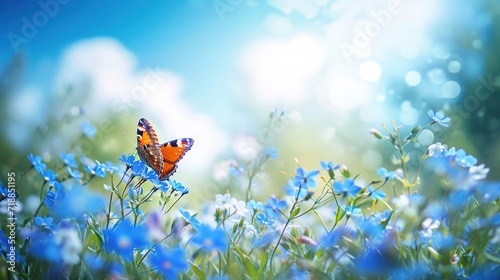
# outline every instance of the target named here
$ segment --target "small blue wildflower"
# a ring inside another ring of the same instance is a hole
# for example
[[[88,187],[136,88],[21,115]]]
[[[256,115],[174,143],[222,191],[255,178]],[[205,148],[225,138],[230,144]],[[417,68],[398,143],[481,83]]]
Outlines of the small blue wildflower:
[[[343,240],[344,237],[350,237],[354,234],[352,230],[344,226],[340,226],[327,234],[323,237],[321,243],[320,241],[321,246],[327,248],[327,249],[336,247],[340,245],[339,243]],[[330,250],[325,250],[328,251]]]
[[[186,221],[192,225],[194,229],[199,230],[201,223],[195,218],[196,214],[192,215],[187,211],[186,211],[181,208],[179,208],[179,211]]]
[[[277,237],[276,233],[272,230],[267,230],[264,234],[252,242],[252,245],[253,247],[264,248],[271,244]]]
[[[443,156],[448,157],[455,157],[456,155],[456,148],[454,147],[450,148],[449,150],[445,150],[443,154]]]
[[[284,186],[285,192],[287,196],[290,196],[299,200],[301,200],[305,198],[309,193],[308,189],[305,187],[296,186],[294,181],[292,180],[290,180],[288,185]]]
[[[318,170],[314,170],[307,172],[304,168],[300,167],[298,167],[296,171],[296,175],[293,180],[295,185],[298,187],[301,187],[312,188],[316,186],[316,181],[312,178],[320,174]]]
[[[169,189],[169,184],[167,182],[163,181],[158,181],[156,182],[155,183],[155,188],[163,192],[167,192]]]
[[[121,162],[125,163],[125,165],[129,168],[131,167],[135,160],[135,158],[132,154],[127,156],[124,154],[122,154],[120,158],[118,158]]]
[[[83,174],[79,171],[75,169],[76,170],[72,170],[70,166],[67,166],[67,171],[68,173],[73,179],[77,181],[81,181],[83,176]]]
[[[209,226],[205,224],[201,224],[196,235],[192,239],[193,244],[202,245],[201,250],[208,252],[215,250],[223,251],[226,250],[228,243],[226,233],[221,228],[213,229]]]
[[[54,205],[57,197],[57,194],[53,191],[48,191],[44,199],[44,203],[46,206],[46,207],[50,209],[53,208]]]
[[[474,166],[477,162],[477,160],[474,156],[470,155],[467,155],[465,151],[462,149],[461,149],[456,152],[456,154],[455,159],[457,163],[458,164],[463,167],[467,167],[466,168]]]
[[[349,218],[351,216],[357,217],[361,217],[362,216],[361,212],[362,213],[361,209],[354,206],[354,205],[351,205],[347,206],[341,206],[341,208]]]
[[[143,249],[148,246],[148,242],[146,237],[147,235],[147,230],[145,226],[139,225],[133,226],[130,222],[123,220],[113,229],[103,230],[104,244],[104,248],[108,253],[114,252],[121,256],[127,262],[131,263],[133,259],[133,253],[134,249]]]
[[[437,123],[442,126],[444,127],[448,127],[448,121],[449,123],[451,119],[449,117],[445,117],[445,116],[443,113],[439,112],[434,113],[434,111],[432,110],[428,110],[428,115],[433,119],[433,123]]]
[[[102,165],[105,171],[112,173],[110,174],[117,173],[121,170],[119,168],[109,161],[107,161],[103,164]]]
[[[362,188],[354,184],[354,180],[350,178],[348,178],[343,181],[345,182],[336,182],[333,184],[333,188],[335,192],[344,196],[353,196],[357,194]]]
[[[371,198],[374,200],[380,200],[386,197],[386,194],[381,190],[380,189],[376,190],[373,187],[369,186],[368,185],[368,189],[370,193]]]
[[[65,151],[61,151],[60,156],[63,161],[64,164],[69,167],[75,168],[78,166],[76,161],[75,158],[74,154],[71,153],[67,154],[66,155]]]
[[[89,138],[94,138],[96,133],[96,128],[91,124],[87,121],[84,121],[81,126],[81,131],[82,129],[83,134]]]
[[[340,165],[334,165],[333,162],[329,161],[329,162],[320,161],[320,165],[323,170],[330,171],[334,171],[338,169],[340,169]]]
[[[274,224],[274,220],[270,219],[269,218],[268,216],[263,213],[260,213],[256,215],[255,219],[261,224],[265,226],[272,227]]]
[[[140,175],[144,180],[153,181],[151,182],[158,181],[158,174],[152,169],[150,169],[146,167],[147,168],[142,169],[142,173]]]
[[[167,249],[161,246],[157,246],[153,254],[150,254],[149,259],[153,269],[159,271],[163,275],[164,279],[178,279],[178,274],[186,271],[188,267],[185,256],[184,250],[180,248],[169,248]]]
[[[7,198],[9,193],[9,189],[4,187],[2,183],[0,181],[0,202]]]
[[[65,190],[64,185],[61,183],[57,181],[55,181],[53,185],[54,189],[58,192],[64,192]]]
[[[84,168],[84,170],[88,172],[92,175],[100,177],[104,177],[106,176],[104,167],[100,162],[96,160],[96,163],[93,168],[87,165]]]
[[[247,207],[248,209],[257,211],[262,210],[260,211],[264,210],[264,206],[262,202],[256,202],[253,200],[249,200],[251,201],[247,202]]]
[[[87,267],[90,268],[91,271],[98,271],[104,268],[105,264],[105,263],[101,256],[98,255],[92,252],[86,251],[83,257],[83,258]]]
[[[30,153],[28,156],[29,161],[38,173],[43,174],[44,170],[45,170],[46,166],[42,161],[40,156],[32,156],[34,155]]]
[[[37,216],[34,221],[34,225],[38,227],[43,230],[44,229],[50,230],[54,224],[53,222],[53,218],[51,217],[47,217],[43,218],[39,216]]]
[[[43,172],[42,176],[43,176],[45,181],[49,183],[49,185],[53,185],[56,180],[57,176],[52,170],[47,170]]]
[[[277,149],[273,148],[269,148],[267,149],[266,150],[266,154],[269,158],[273,159],[277,159],[278,157]]]
[[[171,185],[173,190],[176,191],[183,193],[181,194],[183,195],[188,194],[190,191],[191,190],[175,180],[169,180],[169,181]]]
[[[141,174],[147,174],[147,167],[145,163],[139,160],[138,161],[134,161],[132,164],[132,175],[135,176],[139,177],[143,175]]]
[[[390,210],[386,210],[383,212],[376,212],[373,217],[375,221],[377,221],[379,223],[386,223],[388,219],[392,216],[392,212]]]
[[[382,167],[382,168],[377,169],[376,172],[382,179],[387,179],[385,180],[393,179],[397,176],[396,175],[395,171],[387,171],[387,169]]]
[[[264,206],[266,211],[267,215],[273,218],[277,218],[280,216],[281,210],[285,209],[287,206],[287,204],[285,200],[278,200],[273,194],[268,200],[267,204]]]

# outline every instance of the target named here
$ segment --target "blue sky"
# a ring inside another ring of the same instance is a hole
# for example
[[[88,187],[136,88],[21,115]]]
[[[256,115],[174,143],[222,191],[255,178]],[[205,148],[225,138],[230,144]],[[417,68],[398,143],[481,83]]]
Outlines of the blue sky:
[[[99,1],[70,1],[66,4],[60,4],[56,1],[40,1],[44,3],[57,3],[59,11],[50,17],[44,26],[38,27],[36,35],[20,46],[27,59],[25,82],[47,87],[53,77],[54,71],[45,71],[57,67],[58,58],[67,47],[78,40],[95,37],[113,37],[138,57],[138,67],[166,67],[185,77],[188,85],[186,92],[187,96],[212,88],[225,75],[232,72],[237,56],[243,45],[262,32],[263,26],[258,24],[248,24],[263,18],[272,8],[262,5],[252,8],[236,6],[232,11],[225,12],[223,21],[210,1],[149,1],[146,6],[143,2],[131,1],[125,6],[122,1],[107,1],[105,6]],[[26,17],[31,23],[36,14],[43,10],[39,4],[8,0],[2,2],[0,12],[2,20],[0,46],[0,65],[6,65],[14,54],[14,49],[7,35],[12,32],[21,36],[24,23],[21,18]],[[226,93],[225,98],[231,98]]]

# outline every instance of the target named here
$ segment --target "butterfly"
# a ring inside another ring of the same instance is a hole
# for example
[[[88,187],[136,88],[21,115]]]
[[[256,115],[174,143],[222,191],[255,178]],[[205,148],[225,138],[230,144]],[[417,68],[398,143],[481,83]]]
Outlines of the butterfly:
[[[141,118],[138,123],[137,130],[137,151],[141,160],[158,174],[159,180],[163,181],[168,179],[176,171],[178,162],[182,159],[186,152],[190,150],[194,142],[194,140],[190,138],[182,138],[166,142],[162,144],[159,143],[157,136],[152,126],[145,118]]]

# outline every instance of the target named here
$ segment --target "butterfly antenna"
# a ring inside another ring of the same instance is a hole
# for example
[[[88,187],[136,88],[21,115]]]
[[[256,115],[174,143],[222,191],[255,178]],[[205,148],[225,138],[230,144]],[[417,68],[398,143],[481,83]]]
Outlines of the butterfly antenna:
[[[135,150],[135,146],[136,146],[132,140],[127,136],[129,135],[127,135],[123,132],[122,131],[122,135],[126,137],[134,147]]]

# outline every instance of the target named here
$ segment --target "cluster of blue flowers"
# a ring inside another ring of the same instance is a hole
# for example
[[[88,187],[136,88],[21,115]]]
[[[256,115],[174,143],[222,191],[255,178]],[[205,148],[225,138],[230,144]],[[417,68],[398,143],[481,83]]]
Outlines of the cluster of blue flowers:
[[[178,201],[190,193],[190,189],[175,181],[160,181],[157,174],[133,155],[123,155],[118,159],[122,164],[102,163],[83,158],[79,162],[73,153],[60,152],[60,159],[50,169],[40,156],[28,155],[33,172],[23,175],[32,177],[39,203],[34,213],[20,212],[16,249],[17,254],[15,275],[20,278],[135,278],[230,279],[234,278],[269,279],[290,277],[294,279],[367,278],[460,278],[491,279],[500,274],[500,184],[483,182],[490,170],[462,149],[450,148],[438,142],[431,145],[423,152],[416,171],[409,167],[408,151],[422,130],[435,124],[446,126],[451,119],[430,110],[431,122],[423,128],[414,128],[406,138],[401,137],[401,128],[395,125],[383,134],[372,128],[371,132],[377,139],[388,140],[398,151],[397,165],[391,172],[382,167],[373,172],[373,179],[367,182],[344,165],[336,165],[331,162],[320,162],[318,168],[308,170],[300,165],[283,188],[283,195],[272,195],[265,202],[256,200],[248,189],[245,200],[240,200],[229,193],[215,195],[215,201],[207,201],[199,214],[185,209],[173,210]],[[265,149],[253,164],[240,165],[232,161],[230,168],[232,175],[250,182],[267,160],[279,157],[277,149]],[[4,231],[0,231],[0,248],[4,259],[10,246]],[[91,138],[96,132],[88,122],[82,126],[84,134]],[[425,196],[425,188],[438,189],[440,196]],[[432,171],[422,178],[422,165]],[[7,190],[1,185],[2,201]],[[6,272],[0,272],[0,278],[7,278]],[[100,188],[99,192],[91,190],[91,186]]]

